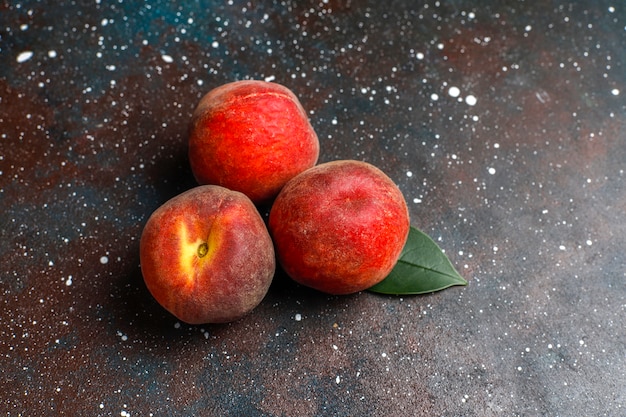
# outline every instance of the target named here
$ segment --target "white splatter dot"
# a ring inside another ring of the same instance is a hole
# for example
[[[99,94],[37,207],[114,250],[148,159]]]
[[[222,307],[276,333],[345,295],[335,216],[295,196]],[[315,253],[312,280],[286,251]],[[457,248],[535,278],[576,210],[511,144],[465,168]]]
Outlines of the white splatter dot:
[[[48,51],[48,57],[51,58],[56,58],[57,56],[57,52],[55,50],[52,50]]]
[[[460,90],[459,88],[455,86],[451,86],[448,91],[448,94],[452,97],[458,97],[460,94]]]
[[[72,275],[69,275],[66,280],[65,283],[66,286],[71,286],[73,284]]]
[[[337,385],[338,384],[342,381],[341,380],[340,376],[336,376],[336,377],[335,381]]]
[[[473,106],[477,104],[477,98],[473,95],[468,95],[465,99],[466,104],[470,105],[468,106]]]
[[[266,77],[265,76],[264,81],[269,82],[271,82],[275,80],[276,79],[275,75],[271,75]]]
[[[406,174],[407,177],[412,177],[413,175],[412,171],[407,171]]]
[[[592,240],[587,240],[586,243],[589,247],[590,246],[593,244]]]
[[[416,58],[419,60],[423,60],[425,56],[424,55],[422,52],[418,52],[416,55]]]
[[[100,263],[103,264],[107,264],[109,260],[107,256],[101,256],[100,259]]]
[[[611,90],[611,92],[614,96],[618,96],[620,94],[620,90],[616,88],[615,88]]]
[[[488,169],[488,173],[491,175],[495,175],[496,171],[496,169],[492,167],[489,167]]]
[[[567,248],[563,245],[560,245],[559,248],[561,251],[565,251],[566,249]]]
[[[18,63],[22,63],[27,61],[31,59],[33,57],[34,53],[31,51],[23,51],[17,56],[16,60]]]
[[[439,98],[438,94],[434,93],[432,94],[431,95],[431,100],[433,101],[437,101]]]
[[[164,53],[161,57],[164,62],[168,63],[172,63],[173,61],[173,57],[169,55],[165,54]]]
[[[296,313],[294,319],[295,317],[295,321],[301,321],[302,319],[302,315],[300,313]]]

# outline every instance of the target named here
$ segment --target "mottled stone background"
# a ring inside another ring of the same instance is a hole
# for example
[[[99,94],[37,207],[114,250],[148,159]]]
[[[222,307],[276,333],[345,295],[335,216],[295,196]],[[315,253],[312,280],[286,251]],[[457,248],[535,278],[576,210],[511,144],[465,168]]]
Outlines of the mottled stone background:
[[[626,416],[626,24],[624,1],[467,1],[207,1],[183,2],[114,0],[38,1],[1,1],[0,7],[0,410],[8,416],[501,416]],[[300,97],[321,140],[321,160],[361,159],[379,166],[400,186],[409,204],[413,224],[435,239],[470,284],[429,295],[391,298],[367,292],[340,298],[302,288],[280,275],[255,313],[229,326],[189,326],[178,322],[155,303],[144,286],[139,268],[138,239],[148,215],[167,199],[195,185],[186,157],[187,122],[201,95],[224,82],[246,78],[265,79],[286,85]]]

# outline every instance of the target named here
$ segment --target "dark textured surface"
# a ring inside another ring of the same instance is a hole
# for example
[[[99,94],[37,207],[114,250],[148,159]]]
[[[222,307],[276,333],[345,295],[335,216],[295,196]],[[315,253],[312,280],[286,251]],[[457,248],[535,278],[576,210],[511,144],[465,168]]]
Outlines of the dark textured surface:
[[[144,2],[81,0],[74,2],[3,1],[0,10],[0,410],[10,416],[88,415],[117,416],[211,415],[234,416],[534,416],[622,416],[626,414],[626,187],[626,6],[620,1],[537,1],[233,2]],[[138,240],[147,216],[167,199],[195,185],[186,160],[186,129],[193,108],[203,93],[227,81],[245,78],[268,79],[284,84],[299,96],[321,140],[321,160],[362,159],[377,165],[399,184],[408,202],[413,224],[435,238],[470,284],[427,296],[389,297],[366,293],[341,297],[323,296],[278,277],[258,310],[239,322],[218,326],[188,326],[177,322],[153,301],[144,286],[139,269]]]

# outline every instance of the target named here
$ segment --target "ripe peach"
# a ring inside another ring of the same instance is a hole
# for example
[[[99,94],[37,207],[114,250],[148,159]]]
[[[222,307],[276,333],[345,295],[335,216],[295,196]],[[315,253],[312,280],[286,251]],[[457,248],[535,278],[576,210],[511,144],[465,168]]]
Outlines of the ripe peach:
[[[213,89],[201,99],[193,114],[189,131],[189,158],[192,171],[199,184],[215,184],[244,193],[256,204],[270,202],[289,179],[316,164],[319,153],[319,141],[299,100],[288,88],[278,84],[256,80],[232,82]]]
[[[191,189],[167,201],[152,214],[145,225],[140,242],[140,264],[145,283],[151,293],[158,302],[180,320],[192,324],[230,322],[244,316],[259,304],[267,292],[275,271],[275,255],[272,242],[264,222],[253,203],[243,194],[218,186],[206,185]]]
[[[373,165],[358,161],[344,160],[320,164],[298,175],[287,183],[276,198],[270,212],[269,228],[281,266],[291,278],[302,284],[330,294],[348,294],[367,289],[384,279],[394,267],[407,240],[410,224],[407,206],[402,193],[389,177]]]

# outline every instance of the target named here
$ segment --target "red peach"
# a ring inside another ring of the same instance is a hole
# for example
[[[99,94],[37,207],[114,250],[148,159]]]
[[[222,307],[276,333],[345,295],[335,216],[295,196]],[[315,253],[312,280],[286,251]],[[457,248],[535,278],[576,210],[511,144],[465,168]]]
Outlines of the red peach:
[[[383,280],[393,269],[407,240],[410,225],[408,209],[402,193],[389,177],[373,165],[358,161],[345,160],[320,164],[300,174],[287,183],[276,198],[270,212],[269,227],[279,262],[287,274],[299,283],[330,294],[348,294],[364,290]]]
[[[145,283],[157,302],[183,322],[193,324],[230,322],[244,316],[259,304],[267,292],[275,271],[275,255],[272,242],[264,222],[253,203],[243,194],[218,186],[206,185],[191,189],[167,201],[152,214],[145,225],[140,242],[140,264]]]
[[[286,87],[279,84],[255,80],[232,82],[213,89],[201,99],[193,114],[189,131],[189,158],[192,171],[199,184],[215,184],[244,193],[256,204],[270,202],[289,179],[316,164],[319,153],[319,141],[298,98]]]

